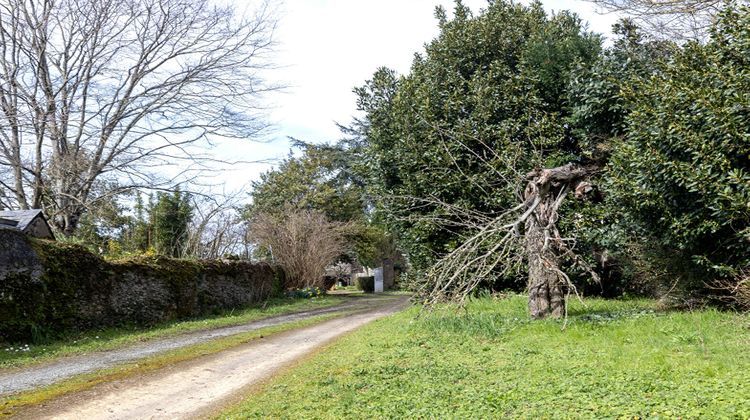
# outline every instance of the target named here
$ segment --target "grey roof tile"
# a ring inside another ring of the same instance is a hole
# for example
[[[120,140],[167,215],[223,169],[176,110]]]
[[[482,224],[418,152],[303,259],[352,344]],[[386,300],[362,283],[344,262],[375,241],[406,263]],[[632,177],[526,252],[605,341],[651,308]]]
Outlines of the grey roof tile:
[[[0,211],[0,220],[5,219],[17,222],[15,226],[17,230],[18,229],[22,231],[26,229],[36,217],[42,214],[42,210],[38,209],[31,210],[4,211]]]

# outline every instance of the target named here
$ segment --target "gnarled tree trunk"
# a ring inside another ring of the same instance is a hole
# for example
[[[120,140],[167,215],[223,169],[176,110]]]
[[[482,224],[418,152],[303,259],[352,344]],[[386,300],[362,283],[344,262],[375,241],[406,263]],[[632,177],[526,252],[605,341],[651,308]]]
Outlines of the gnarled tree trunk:
[[[565,311],[564,287],[563,282],[558,273],[559,267],[559,261],[554,244],[550,243],[547,228],[549,224],[551,203],[546,198],[539,206],[538,210],[527,219],[525,237],[525,247],[528,263],[528,290],[529,296],[528,307],[530,315],[534,318],[543,318],[549,315],[556,317],[561,317]]]
[[[568,277],[561,268],[562,259],[567,259],[587,271],[596,282],[600,279],[590,266],[573,251],[572,247],[566,244],[556,226],[560,206],[567,195],[572,192],[579,199],[591,192],[592,186],[586,179],[596,171],[598,167],[569,164],[560,167],[534,170],[527,174],[523,203],[488,220],[480,218],[478,222],[470,222],[466,225],[472,229],[472,234],[456,248],[435,263],[425,275],[425,285],[419,292],[426,307],[442,301],[464,302],[484,280],[507,274],[521,256],[526,258],[528,269],[529,312],[533,318],[560,317],[565,316],[567,291],[575,289]],[[522,252],[518,252],[518,245],[522,245]]]
[[[525,249],[528,265],[528,289],[529,297],[528,306],[530,315],[534,318],[544,318],[548,316],[558,318],[564,316],[566,302],[565,293],[569,283],[568,279],[560,267],[560,256],[564,246],[556,226],[559,208],[568,192],[573,190],[579,199],[590,189],[590,185],[582,180],[593,170],[568,164],[560,167],[548,169],[540,169],[530,172],[527,176],[528,183],[524,194],[531,213],[525,222]]]

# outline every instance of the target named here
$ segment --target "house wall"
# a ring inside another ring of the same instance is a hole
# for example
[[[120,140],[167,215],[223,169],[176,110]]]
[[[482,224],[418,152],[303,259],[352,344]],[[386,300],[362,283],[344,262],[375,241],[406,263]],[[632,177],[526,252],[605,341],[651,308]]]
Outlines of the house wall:
[[[54,239],[54,236],[50,229],[48,224],[40,217],[36,217],[25,230],[25,233],[33,237],[43,239]]]

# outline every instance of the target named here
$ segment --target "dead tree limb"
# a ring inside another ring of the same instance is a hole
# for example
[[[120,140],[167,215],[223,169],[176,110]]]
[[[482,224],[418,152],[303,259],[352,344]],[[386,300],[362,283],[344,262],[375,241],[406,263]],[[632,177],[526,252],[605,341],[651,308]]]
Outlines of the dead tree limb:
[[[639,26],[658,39],[668,39],[677,41],[700,40],[704,39],[708,34],[710,26],[723,8],[727,6],[728,2],[721,0],[587,0],[603,9],[604,12],[613,12],[631,19]],[[740,0],[740,4],[746,2]]]
[[[427,306],[445,301],[463,303],[482,281],[507,274],[514,265],[525,259],[528,266],[529,313],[533,318],[561,317],[565,314],[566,294],[575,288],[561,266],[562,258],[568,258],[588,272],[598,282],[598,276],[565,242],[557,227],[560,207],[571,191],[581,200],[592,188],[589,179],[599,168],[569,164],[559,167],[533,170],[525,176],[526,187],[523,196],[523,202],[496,217],[484,225],[475,225],[465,240],[451,252],[440,259],[426,272],[426,282],[419,294]]]

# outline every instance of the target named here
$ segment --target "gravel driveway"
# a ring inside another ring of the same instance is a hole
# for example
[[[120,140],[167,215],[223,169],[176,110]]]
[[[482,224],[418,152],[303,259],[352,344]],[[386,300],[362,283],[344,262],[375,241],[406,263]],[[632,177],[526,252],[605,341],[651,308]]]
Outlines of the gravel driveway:
[[[366,308],[379,298],[365,297],[352,297],[350,302],[331,307],[271,317],[241,325],[195,332],[141,343],[123,348],[68,357],[51,362],[26,368],[10,369],[0,373],[0,396],[28,390],[51,384],[78,375],[112,367],[123,363],[130,362],[160,353],[220,338],[296,321],[320,315],[342,312]]]
[[[374,320],[401,310],[408,305],[408,296],[391,296],[384,299],[354,302],[354,306],[361,305],[362,311],[310,326],[276,334],[216,353],[176,364],[153,372],[98,385],[91,389],[65,396],[15,414],[22,418],[87,419],[197,418],[206,416],[239,399],[247,393],[248,388],[272,376],[287,366],[313,352],[321,346]]]

